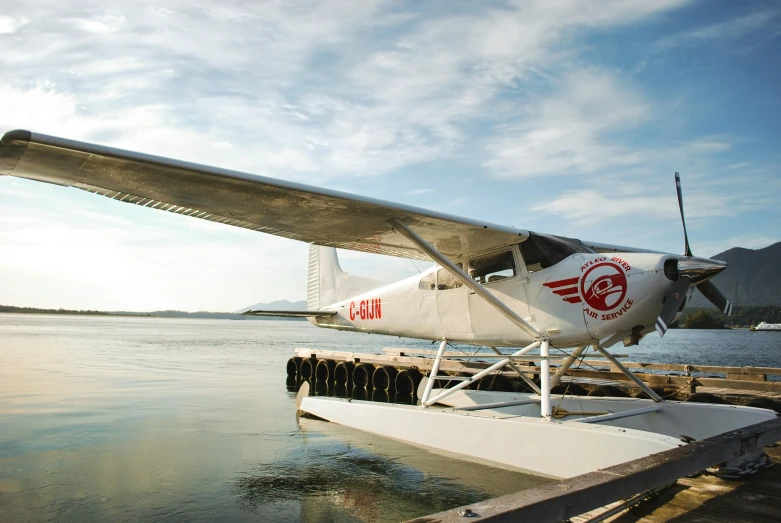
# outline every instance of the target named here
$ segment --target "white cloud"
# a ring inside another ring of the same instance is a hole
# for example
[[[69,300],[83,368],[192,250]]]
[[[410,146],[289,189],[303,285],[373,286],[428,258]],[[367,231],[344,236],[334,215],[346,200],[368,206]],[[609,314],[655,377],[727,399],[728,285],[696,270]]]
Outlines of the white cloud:
[[[29,22],[28,18],[20,17],[18,18],[0,15],[0,35],[7,34],[12,34],[22,27],[28,24]]]
[[[707,41],[716,40],[728,40],[754,34],[771,25],[778,19],[781,12],[777,11],[763,11],[755,12],[723,22],[704,26],[669,36],[660,40],[657,45],[663,48],[667,48],[685,45],[701,44]]]
[[[15,82],[2,87],[23,94],[50,74],[49,63],[73,74],[58,80],[51,93],[85,107],[86,112],[72,112],[70,120],[54,117],[49,125],[41,119],[15,125],[46,132],[68,128],[77,130],[78,137],[138,148],[159,154],[212,161],[222,165],[319,183],[331,177],[378,175],[412,164],[460,155],[470,138],[464,127],[475,119],[504,118],[500,95],[533,72],[573,53],[566,45],[579,30],[629,23],[685,4],[680,0],[649,3],[633,0],[595,2],[590,6],[568,0],[553,10],[547,2],[524,2],[458,13],[458,9],[420,14],[387,2],[268,2],[249,5],[226,3],[199,8],[178,0],[140,10],[134,3],[115,4],[115,11],[99,10],[86,3],[79,8],[37,6],[29,13],[37,30],[33,46],[21,41],[15,49],[0,56],[0,62],[13,67]],[[206,153],[200,135],[233,144],[237,152],[228,157]],[[599,144],[591,144],[589,156],[600,154]],[[139,112],[155,113],[147,121],[136,116]],[[68,21],[84,31],[67,31]],[[0,128],[8,121],[0,115]]]
[[[420,195],[427,194],[433,192],[433,189],[429,188],[417,188],[405,192],[405,194],[412,195]]]
[[[570,190],[550,189],[551,200],[533,209],[543,225],[565,228],[573,224],[665,220],[672,231],[678,214],[673,190],[657,191],[651,173],[684,171],[700,188],[686,191],[687,214],[692,226],[768,202],[710,177],[716,158],[736,149],[737,136],[690,136],[632,143],[625,136],[652,127],[669,109],[644,91],[637,78],[584,58],[588,35],[644,21],[689,3],[683,0],[527,1],[486,4],[452,4],[445,10],[378,0],[362,2],[284,1],[198,5],[179,0],[147,5],[120,1],[109,13],[100,3],[82,0],[75,4],[38,2],[24,6],[24,19],[10,7],[0,20],[0,33],[11,34],[0,58],[0,131],[22,128],[229,168],[352,190],[371,191],[382,185],[365,178],[444,160],[473,167],[471,171],[424,173],[396,189],[396,194],[423,195],[436,184],[481,179],[475,165],[505,177],[497,186],[517,177],[539,189],[555,174],[573,174]],[[231,310],[260,300],[303,297],[303,268],[280,275],[273,271],[305,261],[305,246],[178,216],[157,218],[98,203],[75,214],[64,208],[37,217],[43,222],[15,222],[38,246],[25,245],[11,230],[0,236],[0,251],[10,252],[0,284],[13,283],[16,299],[44,288],[24,266],[24,259],[48,260],[67,248],[59,279],[52,273],[46,282],[62,296],[83,296],[82,307],[92,298],[109,308],[220,308]],[[455,191],[430,205],[467,214],[496,212],[489,193],[476,190],[465,199]],[[112,296],[102,294],[111,264],[122,278]],[[31,218],[22,206],[3,206],[7,224],[12,216]],[[519,183],[520,206],[528,210],[532,193]],[[403,273],[384,261],[376,266],[395,275]],[[8,184],[0,184],[0,197],[10,199]],[[714,29],[688,38],[711,39]],[[138,281],[162,290],[145,293]],[[99,215],[119,215],[118,221],[100,220]],[[66,288],[71,272],[79,285]],[[83,229],[67,235],[67,226]]]
[[[0,242],[4,255],[0,261],[0,270],[4,303],[46,307],[124,310],[176,309],[230,311],[258,301],[305,296],[307,245],[269,236],[259,238],[258,233],[166,213],[157,213],[107,200],[90,200],[99,211],[68,207],[61,196],[67,189],[55,188],[54,192],[24,205],[15,204],[4,194],[3,208],[6,216],[0,228]],[[186,231],[191,227],[199,240],[194,243]],[[114,215],[124,212],[130,216],[121,218]]]
[[[125,24],[125,16],[117,12],[108,12],[100,15],[85,19],[75,19],[73,22],[76,27],[84,31],[95,33],[112,33],[117,31]]]
[[[573,71],[560,80],[561,89],[551,96],[541,99],[533,112],[517,116],[519,121],[509,125],[499,138],[488,147],[492,157],[485,163],[500,175],[510,177],[525,177],[549,174],[576,174],[591,173],[611,167],[633,165],[643,162],[648,158],[641,150],[620,145],[620,140],[606,138],[606,134],[637,127],[651,118],[651,106],[637,91],[607,71]]]
[[[659,220],[680,220],[676,194],[672,190],[659,194],[659,188],[646,185],[605,181],[594,188],[567,191],[560,196],[533,207],[533,211],[542,211],[562,216],[568,220],[585,224],[591,224],[623,218],[639,222],[648,218]],[[772,203],[762,194],[757,194],[753,188],[747,190],[741,180],[733,180],[731,191],[715,192],[707,187],[703,187],[698,184],[684,183],[684,207],[687,223],[696,223],[699,219],[706,220],[717,217],[734,216],[742,212],[758,209]]]

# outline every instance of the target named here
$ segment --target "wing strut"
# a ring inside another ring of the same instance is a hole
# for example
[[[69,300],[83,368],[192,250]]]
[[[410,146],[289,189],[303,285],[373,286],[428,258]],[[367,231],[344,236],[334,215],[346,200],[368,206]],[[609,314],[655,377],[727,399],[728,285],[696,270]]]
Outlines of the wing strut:
[[[461,269],[400,220],[393,218],[387,222],[400,234],[406,238],[449,272],[460,281],[511,321],[517,325],[534,339],[540,338],[541,334],[531,325],[520,317],[506,305],[477,282],[471,278]]]
[[[655,402],[662,402],[665,400],[657,394],[646,384],[642,381],[617,360],[617,359],[598,343],[593,345],[595,349],[601,353],[616,367],[640,388]]]
[[[526,385],[539,394],[541,394],[541,389],[529,378],[520,370],[516,364],[511,361],[507,364],[519,375],[520,379],[526,383]],[[498,355],[503,355],[496,347],[492,346],[488,348],[490,348],[494,353]]]

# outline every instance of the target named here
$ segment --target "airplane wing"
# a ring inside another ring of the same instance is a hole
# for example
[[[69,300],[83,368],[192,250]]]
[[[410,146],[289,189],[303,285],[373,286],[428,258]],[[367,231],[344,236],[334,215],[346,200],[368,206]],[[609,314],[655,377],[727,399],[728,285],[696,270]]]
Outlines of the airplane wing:
[[[446,256],[453,258],[521,242],[529,237],[528,231],[297,183],[59,138],[27,131],[16,130],[5,133],[0,141],[0,173],[84,190],[123,202],[227,224],[325,246],[417,259],[428,260],[428,256],[392,228],[387,222],[395,218],[409,226]]]

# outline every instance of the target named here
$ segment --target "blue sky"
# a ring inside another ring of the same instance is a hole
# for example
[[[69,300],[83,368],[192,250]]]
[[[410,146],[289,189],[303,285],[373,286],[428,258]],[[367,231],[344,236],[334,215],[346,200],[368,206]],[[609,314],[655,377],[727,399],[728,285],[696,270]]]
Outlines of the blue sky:
[[[0,15],[0,132],[19,128],[339,189],[538,231],[675,252],[684,250],[672,172],[682,173],[690,238],[694,254],[709,256],[734,246],[761,248],[780,240],[781,150],[781,5],[772,1],[647,0],[480,2],[291,1],[251,2],[20,2],[9,0]],[[307,246],[284,239],[110,201],[79,191],[5,177],[0,178],[0,303],[46,307],[125,309],[233,310],[258,301],[304,299]],[[343,252],[343,263],[349,270],[396,279],[417,271],[410,261]]]

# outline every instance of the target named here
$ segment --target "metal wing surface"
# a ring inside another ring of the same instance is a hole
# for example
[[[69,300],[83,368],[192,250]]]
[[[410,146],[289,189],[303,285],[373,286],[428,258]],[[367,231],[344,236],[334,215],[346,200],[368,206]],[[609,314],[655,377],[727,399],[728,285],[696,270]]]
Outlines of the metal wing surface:
[[[417,259],[429,258],[390,226],[387,221],[396,218],[409,226],[448,257],[454,258],[524,241],[530,235],[527,231],[346,193],[255,175],[17,130],[6,133],[0,141],[0,173],[40,181],[78,188],[120,201],[245,228],[324,246]]]

